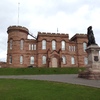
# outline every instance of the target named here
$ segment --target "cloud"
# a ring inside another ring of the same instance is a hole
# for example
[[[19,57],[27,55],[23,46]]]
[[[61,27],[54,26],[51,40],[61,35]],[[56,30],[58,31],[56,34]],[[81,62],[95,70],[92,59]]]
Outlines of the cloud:
[[[100,0],[60,0],[20,0],[2,0],[4,1],[0,2],[0,10],[1,8],[0,15],[0,32],[1,36],[0,41],[0,59],[6,59],[7,49],[7,27],[13,25],[18,25],[18,6],[19,8],[19,25],[27,27],[31,33],[36,36],[38,31],[47,32],[57,32],[57,27],[58,29],[58,31],[62,33],[68,33],[70,37],[70,38],[76,33],[85,33],[87,32],[87,28],[90,24],[91,25],[93,26],[93,30],[96,38],[97,43],[100,44],[99,37],[100,39],[99,31],[100,33],[100,22],[99,24],[100,16],[100,8],[99,3],[100,5]],[[21,3],[18,5],[19,1]]]

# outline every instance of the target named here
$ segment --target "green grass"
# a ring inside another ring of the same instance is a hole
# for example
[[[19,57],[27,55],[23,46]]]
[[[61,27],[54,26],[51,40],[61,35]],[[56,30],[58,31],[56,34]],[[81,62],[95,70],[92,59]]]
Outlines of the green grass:
[[[0,100],[100,100],[100,89],[96,88],[89,87],[77,85],[68,84],[62,83],[52,82],[44,81],[28,80],[21,80],[5,79],[0,79]]]
[[[77,68],[73,67],[75,68],[0,68],[0,75],[34,75],[38,74],[36,75],[45,74],[78,74],[79,73],[79,69],[84,70],[84,68]]]

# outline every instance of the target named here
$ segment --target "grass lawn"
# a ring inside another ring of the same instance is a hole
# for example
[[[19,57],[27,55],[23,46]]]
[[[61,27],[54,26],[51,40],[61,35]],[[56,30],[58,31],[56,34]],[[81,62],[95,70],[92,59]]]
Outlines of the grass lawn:
[[[63,83],[51,82],[45,81],[29,80],[21,80],[5,79],[0,79],[0,100],[100,100],[100,89],[96,88],[89,87],[77,85],[67,84]]]
[[[68,67],[70,68],[0,68],[0,75],[34,75],[38,74],[36,75],[40,74],[38,75],[43,74],[78,74],[79,73],[79,69],[83,70],[86,68],[79,68],[73,67],[75,68]]]

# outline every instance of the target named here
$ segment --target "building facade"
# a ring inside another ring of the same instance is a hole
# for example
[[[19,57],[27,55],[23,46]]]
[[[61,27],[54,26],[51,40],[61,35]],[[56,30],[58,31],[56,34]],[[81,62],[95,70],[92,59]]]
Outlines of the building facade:
[[[38,32],[37,38],[29,39],[28,40],[29,31],[27,28],[20,26],[11,26],[7,28],[8,38],[8,42],[7,59],[7,66],[10,67],[21,68],[30,66],[35,67],[82,67],[86,66],[87,62],[87,54],[85,50],[87,45],[87,35],[85,34],[75,34],[70,40],[68,34],[52,33]]]

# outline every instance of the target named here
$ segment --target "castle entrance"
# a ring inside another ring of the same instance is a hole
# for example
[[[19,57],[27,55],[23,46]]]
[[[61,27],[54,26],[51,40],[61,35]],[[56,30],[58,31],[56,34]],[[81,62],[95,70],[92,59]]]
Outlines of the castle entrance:
[[[58,67],[58,63],[57,58],[52,58],[52,66],[53,68],[57,68]]]

